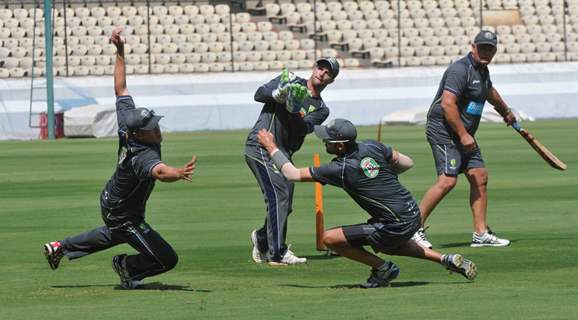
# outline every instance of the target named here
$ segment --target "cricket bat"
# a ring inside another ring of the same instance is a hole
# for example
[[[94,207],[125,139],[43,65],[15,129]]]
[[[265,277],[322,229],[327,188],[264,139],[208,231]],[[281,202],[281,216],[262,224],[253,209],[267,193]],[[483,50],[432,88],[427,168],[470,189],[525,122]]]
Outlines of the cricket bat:
[[[559,159],[532,135],[526,130],[521,127],[518,122],[513,122],[512,126],[530,145],[548,164],[554,168],[562,171],[567,169],[567,165]]]

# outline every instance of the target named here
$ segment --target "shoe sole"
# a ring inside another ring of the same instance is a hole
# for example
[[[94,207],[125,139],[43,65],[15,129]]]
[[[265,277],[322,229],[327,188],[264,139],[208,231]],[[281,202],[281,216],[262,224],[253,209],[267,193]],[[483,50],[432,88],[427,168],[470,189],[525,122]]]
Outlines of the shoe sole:
[[[44,245],[43,246],[43,252],[46,258],[49,265],[52,270],[56,270],[58,268],[58,264],[54,264],[52,261],[52,256],[54,253],[54,251],[49,243],[48,243]]]
[[[474,248],[485,247],[506,247],[510,245],[510,243],[506,244],[493,244],[479,243],[481,244],[475,243],[473,243],[469,246]]]
[[[278,267],[282,266],[286,266],[290,265],[282,262],[269,261],[268,264],[270,266]]]
[[[252,246],[253,244],[252,259],[253,261],[258,264],[261,264],[265,262],[263,258],[262,259],[262,255],[258,249],[257,244],[258,240],[257,242],[256,232],[257,231],[253,230],[250,235]]]
[[[463,267],[465,260],[461,255],[457,254],[453,256],[453,258],[452,262],[454,266],[461,270],[458,272],[460,273],[464,276],[469,280],[473,280],[476,278],[477,274],[477,266],[473,262],[468,260],[468,268],[466,269]]]

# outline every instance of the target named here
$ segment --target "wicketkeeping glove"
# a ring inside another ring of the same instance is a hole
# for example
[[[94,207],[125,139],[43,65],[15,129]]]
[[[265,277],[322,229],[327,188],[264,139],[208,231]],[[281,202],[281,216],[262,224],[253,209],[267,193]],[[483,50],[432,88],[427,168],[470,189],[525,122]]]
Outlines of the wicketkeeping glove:
[[[300,83],[291,83],[289,86],[289,92],[286,101],[286,108],[288,112],[293,113],[297,113],[302,112],[304,107],[303,102],[307,97],[311,97],[311,93],[306,86]]]
[[[279,103],[285,103],[289,94],[290,89],[290,85],[297,79],[296,75],[293,73],[288,71],[288,69],[284,69],[281,74],[279,83],[277,88],[272,93],[273,98]]]

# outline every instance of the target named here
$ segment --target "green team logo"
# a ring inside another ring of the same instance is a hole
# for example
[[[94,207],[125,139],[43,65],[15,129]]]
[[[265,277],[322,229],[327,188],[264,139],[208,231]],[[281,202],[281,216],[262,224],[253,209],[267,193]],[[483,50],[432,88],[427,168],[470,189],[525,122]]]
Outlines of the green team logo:
[[[366,157],[361,160],[360,165],[365,175],[370,178],[374,178],[378,175],[380,167],[378,163],[372,158],[370,157]]]
[[[316,108],[314,107],[316,106],[310,105],[308,111],[308,113],[310,113],[314,111],[315,111]]]
[[[450,162],[450,167],[451,169],[455,169],[457,164],[457,160],[455,159],[451,159]]]

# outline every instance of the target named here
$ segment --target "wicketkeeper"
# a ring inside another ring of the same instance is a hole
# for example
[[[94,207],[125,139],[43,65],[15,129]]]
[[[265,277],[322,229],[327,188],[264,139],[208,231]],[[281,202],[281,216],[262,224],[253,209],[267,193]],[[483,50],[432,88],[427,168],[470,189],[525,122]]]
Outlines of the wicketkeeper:
[[[161,160],[161,145],[162,137],[158,122],[162,117],[145,108],[135,108],[133,100],[126,87],[124,47],[124,42],[120,35],[123,28],[117,28],[112,32],[111,41],[117,48],[114,76],[114,82],[116,98],[116,110],[119,129],[118,134],[119,138],[118,161],[115,171],[103,190],[100,199],[102,219],[106,225],[90,231],[58,241],[49,242],[44,245],[44,253],[52,270],[57,269],[63,256],[73,260],[124,243],[131,245],[138,253],[131,255],[123,254],[112,257],[113,270],[119,275],[122,288],[133,289],[143,284],[143,279],[171,270],[177,263],[178,257],[173,249],[145,220],[146,203],[155,185],[155,181],[170,182],[181,180],[190,181],[195,168],[196,155],[181,168],[170,167]]]
[[[262,192],[266,206],[266,214],[264,226],[250,234],[253,245],[252,258],[256,263],[268,262],[275,265],[288,265],[305,263],[306,259],[295,256],[286,243],[287,219],[292,210],[292,204],[294,184],[285,178],[259,143],[257,137],[258,130],[265,129],[270,130],[278,142],[279,150],[289,159],[299,150],[307,134],[313,132],[314,126],[322,123],[329,116],[329,111],[320,95],[327,85],[332,84],[339,72],[339,64],[335,58],[322,58],[316,62],[311,75],[308,80],[298,77],[286,70],[279,76],[258,88],[255,94],[255,100],[264,104],[258,119],[248,137],[246,142],[245,157],[247,163],[257,180]]]

